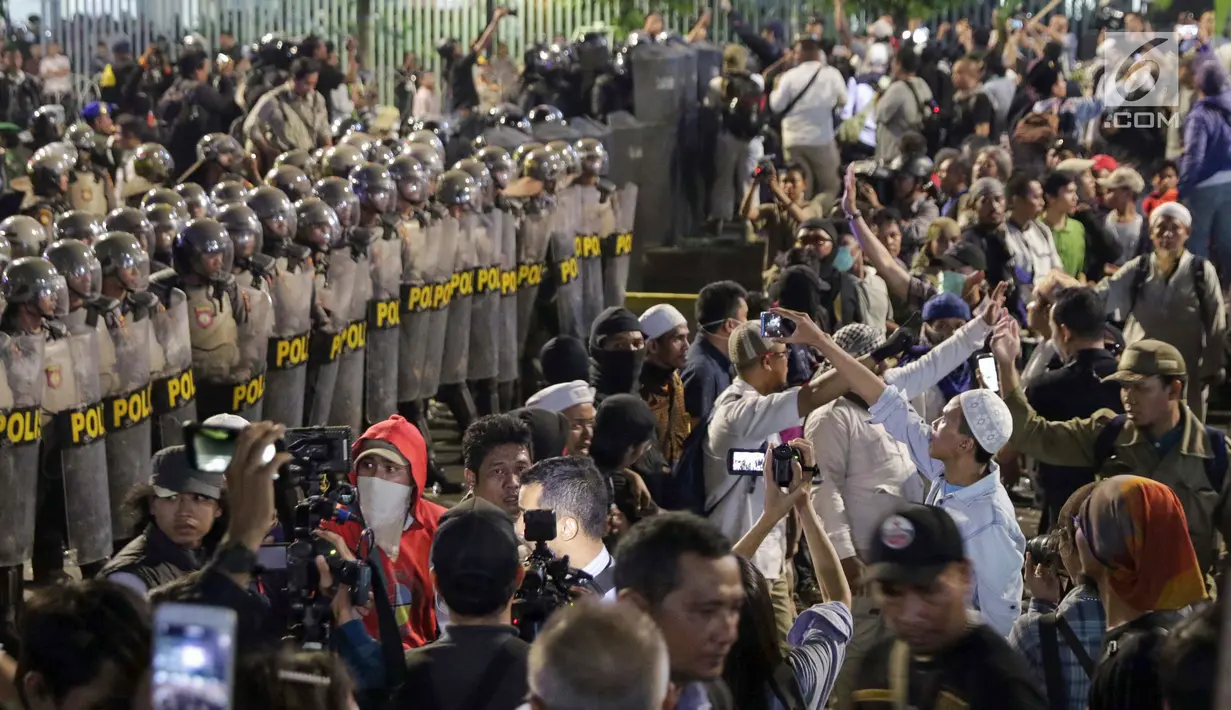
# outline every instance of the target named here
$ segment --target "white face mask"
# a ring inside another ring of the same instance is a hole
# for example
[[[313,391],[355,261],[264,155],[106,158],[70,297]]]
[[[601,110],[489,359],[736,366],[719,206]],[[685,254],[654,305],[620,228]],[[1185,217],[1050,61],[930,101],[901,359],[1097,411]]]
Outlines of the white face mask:
[[[365,521],[373,531],[376,543],[392,559],[396,560],[400,547],[400,539],[406,523],[411,492],[411,487],[372,476],[362,476],[357,479],[360,504]]]

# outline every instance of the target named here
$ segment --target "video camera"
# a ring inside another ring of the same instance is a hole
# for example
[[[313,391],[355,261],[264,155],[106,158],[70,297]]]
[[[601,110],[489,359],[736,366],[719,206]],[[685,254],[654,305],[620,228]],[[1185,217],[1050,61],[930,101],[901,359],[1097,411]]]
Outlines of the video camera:
[[[556,537],[557,522],[554,512],[550,510],[526,510],[523,515],[525,540],[534,543],[534,548],[525,564],[525,573],[521,584],[515,593],[512,608],[512,624],[518,628],[520,637],[527,642],[533,641],[551,614],[560,607],[571,604],[572,598],[570,588],[587,577],[584,573],[570,569],[568,556],[557,559],[548,548],[546,543]]]

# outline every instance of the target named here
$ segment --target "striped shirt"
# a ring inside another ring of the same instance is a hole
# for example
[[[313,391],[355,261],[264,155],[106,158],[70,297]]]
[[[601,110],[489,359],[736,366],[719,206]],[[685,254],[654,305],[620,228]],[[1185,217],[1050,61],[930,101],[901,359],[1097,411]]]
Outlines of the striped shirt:
[[[850,608],[841,602],[826,602],[807,609],[797,617],[787,637],[790,648],[787,659],[794,671],[798,686],[809,710],[822,710],[826,705],[845,658],[847,646],[853,636],[853,620]],[[774,710],[785,710],[775,697],[773,703]]]

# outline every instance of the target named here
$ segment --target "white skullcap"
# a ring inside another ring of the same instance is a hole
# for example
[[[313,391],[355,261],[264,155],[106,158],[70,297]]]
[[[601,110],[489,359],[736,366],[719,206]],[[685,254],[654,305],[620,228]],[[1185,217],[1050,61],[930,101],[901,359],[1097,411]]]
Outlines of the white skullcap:
[[[640,328],[644,335],[650,339],[655,339],[681,325],[687,325],[687,320],[674,306],[667,304],[657,304],[644,312],[639,318]]]
[[[220,413],[207,418],[201,423],[206,426],[239,429],[244,429],[250,425],[249,421],[237,415],[228,413]]]
[[[543,410],[553,412],[560,412],[578,404],[593,403],[595,391],[587,382],[579,380],[569,382],[559,383],[545,388],[532,395],[526,402],[526,408]]]
[[[1013,423],[1012,416],[1006,404],[996,393],[986,389],[973,389],[959,395],[959,401],[967,427],[980,445],[985,451],[995,454],[1010,441],[1013,431]]]
[[[868,49],[866,55],[866,62],[870,69],[874,69],[878,68],[883,69],[887,67],[890,61],[890,49],[888,45],[882,42],[878,42],[871,45]]]
[[[1149,226],[1152,228],[1165,217],[1171,217],[1175,219],[1186,228],[1191,228],[1192,220],[1191,212],[1183,205],[1177,202],[1166,202],[1154,208],[1150,215],[1149,222]]]

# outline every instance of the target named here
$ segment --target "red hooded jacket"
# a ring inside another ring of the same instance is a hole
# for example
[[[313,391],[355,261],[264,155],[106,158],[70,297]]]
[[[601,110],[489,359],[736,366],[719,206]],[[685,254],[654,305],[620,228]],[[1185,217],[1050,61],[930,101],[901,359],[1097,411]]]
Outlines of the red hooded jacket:
[[[435,595],[429,570],[430,547],[441,516],[447,509],[424,499],[422,493],[426,484],[427,454],[424,439],[417,428],[401,416],[395,415],[372,426],[352,446],[352,455],[357,456],[363,449],[366,440],[379,440],[393,444],[409,462],[414,485],[410,506],[413,522],[402,534],[398,559],[393,562],[383,550],[378,549],[384,575],[391,588],[387,590],[401,632],[404,648],[414,648],[424,645],[436,638]],[[352,550],[358,549],[361,527],[356,523],[350,522],[345,524],[327,523],[324,528],[340,534]],[[366,616],[365,626],[374,639],[380,637],[375,613]],[[352,471],[349,477],[352,484],[356,484],[356,474]]]

